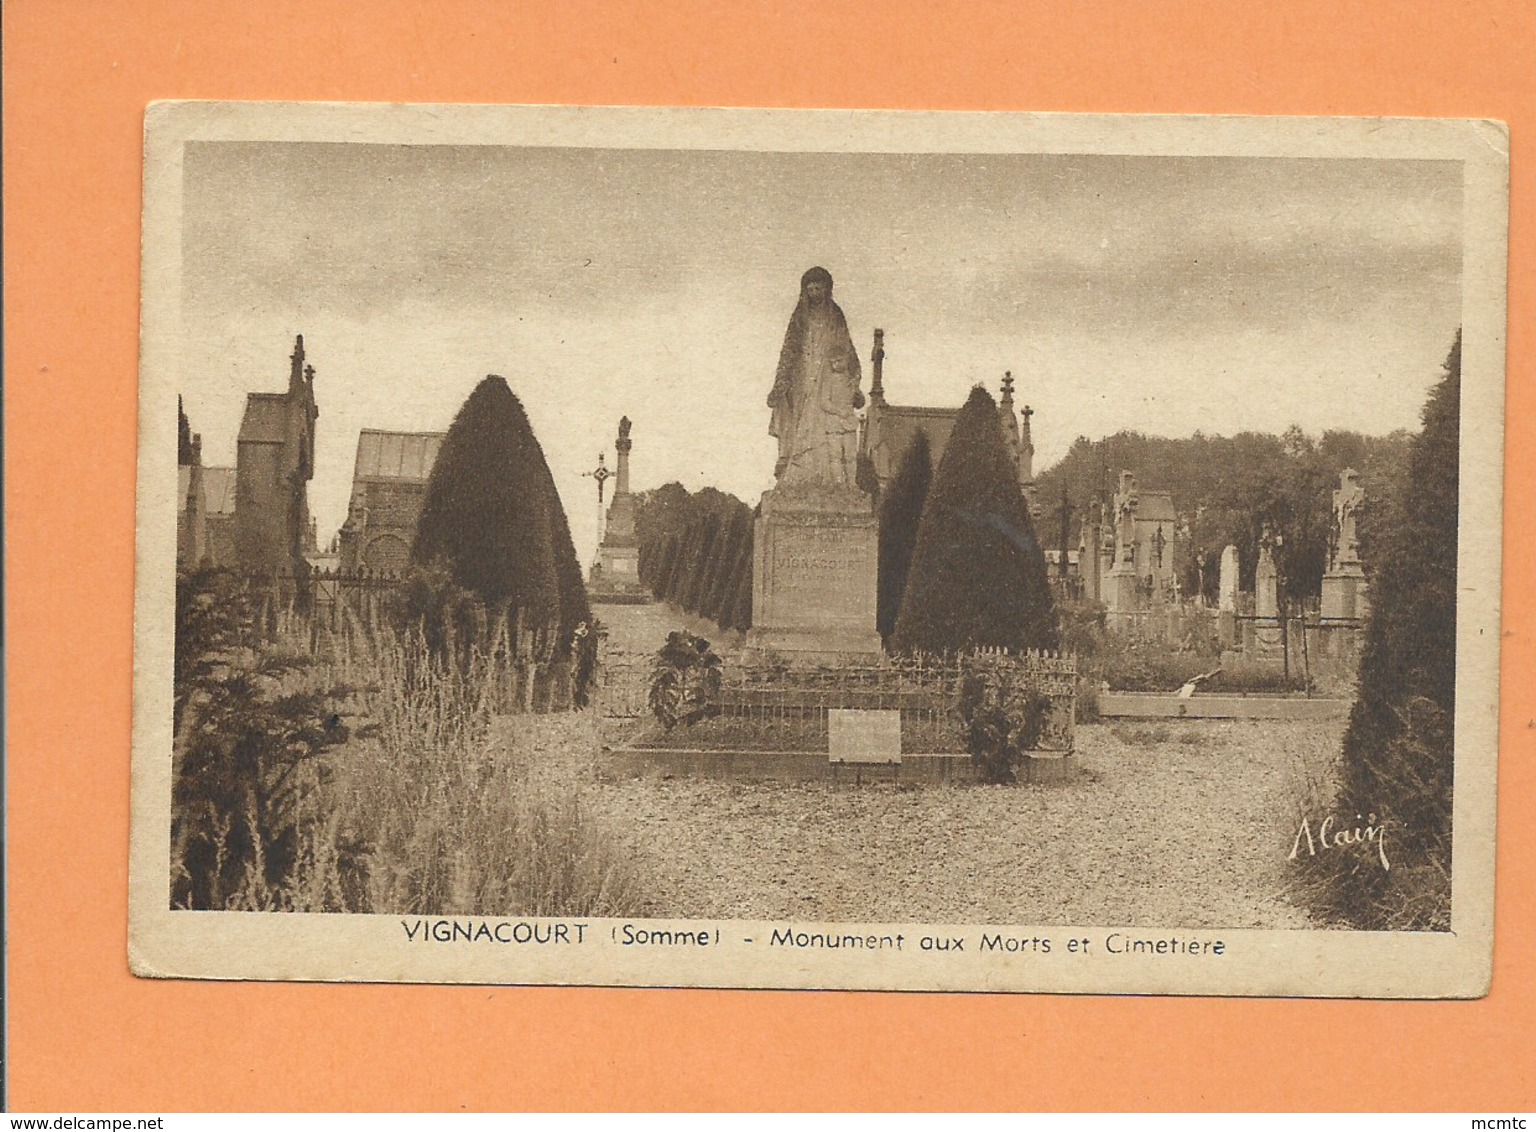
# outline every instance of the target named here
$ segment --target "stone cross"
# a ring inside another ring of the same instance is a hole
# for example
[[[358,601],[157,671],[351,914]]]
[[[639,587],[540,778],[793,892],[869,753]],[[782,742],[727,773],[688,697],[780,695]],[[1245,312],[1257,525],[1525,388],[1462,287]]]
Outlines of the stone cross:
[[[605,453],[599,453],[597,466],[594,470],[584,473],[584,476],[594,478],[597,484],[598,502],[598,541],[600,546],[606,534],[606,512],[603,505],[605,483],[614,474],[607,469],[605,462]]]
[[[605,453],[600,453],[598,457],[598,465],[594,470],[584,473],[583,476],[594,478],[597,484],[599,505],[603,504],[605,485],[606,481],[614,474],[605,467]]]
[[[1258,560],[1255,577],[1255,614],[1263,619],[1278,616],[1278,572],[1274,557],[1274,551],[1277,541],[1267,523],[1260,539]]]

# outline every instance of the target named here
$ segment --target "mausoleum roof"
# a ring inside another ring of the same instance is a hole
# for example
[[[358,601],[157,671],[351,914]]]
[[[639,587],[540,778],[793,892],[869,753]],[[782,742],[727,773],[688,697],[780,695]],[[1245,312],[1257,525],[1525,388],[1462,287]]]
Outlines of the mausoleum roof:
[[[252,392],[247,394],[247,402],[238,437],[240,443],[282,443],[289,439],[290,411],[290,399],[286,393],[264,393]]]
[[[204,467],[203,472],[204,489],[206,504],[206,513],[212,515],[233,515],[235,509],[236,487],[236,469],[231,467]]]
[[[1177,520],[1171,493],[1166,491],[1150,491],[1140,490],[1138,494],[1136,517],[1138,521],[1170,522]]]
[[[428,480],[444,435],[440,433],[415,433],[365,429],[360,432],[354,476],[356,480],[369,479],[424,483]]]

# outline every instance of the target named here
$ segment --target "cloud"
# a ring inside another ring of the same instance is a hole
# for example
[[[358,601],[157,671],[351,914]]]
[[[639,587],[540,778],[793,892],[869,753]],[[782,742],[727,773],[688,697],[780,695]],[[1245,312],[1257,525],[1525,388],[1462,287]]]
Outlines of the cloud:
[[[313,493],[323,529],[341,521],[358,428],[441,429],[484,373],[503,373],[523,398],[550,458],[579,540],[595,523],[582,478],[623,412],[635,419],[637,483],[711,483],[749,498],[768,484],[773,459],[763,402],[802,271],[818,262],[831,270],[857,346],[866,357],[874,326],[887,330],[889,395],[901,403],[959,405],[970,385],[1013,370],[1035,408],[1039,464],[1060,456],[1073,436],[1133,427],[1171,434],[1251,428],[1410,428],[1460,317],[1460,167],[1447,162],[1206,158],[685,152],[211,142],[189,144],[184,165],[183,390],[210,452],[232,450],[245,390],[282,388],[293,334],[303,330],[320,377],[320,470]]]

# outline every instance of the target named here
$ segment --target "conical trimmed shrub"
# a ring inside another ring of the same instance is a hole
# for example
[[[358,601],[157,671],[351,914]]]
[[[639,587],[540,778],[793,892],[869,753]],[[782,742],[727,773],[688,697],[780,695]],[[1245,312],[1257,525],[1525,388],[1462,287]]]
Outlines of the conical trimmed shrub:
[[[558,629],[562,652],[581,621],[590,621],[590,612],[565,513],[543,453],[523,407],[501,376],[484,378],[461,407],[441,445],[429,482],[412,551],[414,564],[445,569],[453,583],[483,602],[488,611],[522,616],[525,627]]]
[[[932,466],[930,448],[926,433],[918,431],[909,445],[888,488],[881,499],[878,552],[877,629],[884,641],[888,641],[894,631],[916,546],[919,525],[932,478]]]
[[[1362,542],[1362,556],[1369,583],[1370,606],[1359,672],[1359,689],[1343,744],[1341,804],[1351,820],[1357,811],[1365,822],[1387,823],[1392,848],[1391,869],[1377,868],[1369,857],[1339,872],[1334,896],[1340,912],[1358,927],[1397,930],[1449,929],[1454,745],[1457,557],[1459,472],[1460,334],[1445,363],[1443,378],[1431,392],[1423,412],[1423,430],[1410,446],[1407,481],[1392,523],[1371,524],[1378,536]]]
[[[976,386],[959,414],[928,493],[892,640],[897,651],[946,652],[982,647],[1053,649],[1059,645],[1058,623],[1044,558],[1000,428],[996,403],[983,387]]]

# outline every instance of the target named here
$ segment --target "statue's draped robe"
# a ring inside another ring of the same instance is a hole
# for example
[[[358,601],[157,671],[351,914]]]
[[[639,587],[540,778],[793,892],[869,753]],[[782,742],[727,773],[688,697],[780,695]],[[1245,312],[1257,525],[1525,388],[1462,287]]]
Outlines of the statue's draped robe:
[[[841,311],[829,296],[814,306],[802,295],[786,332],[774,388],[769,403],[773,410],[769,432],[779,440],[778,483],[783,486],[816,484],[847,487],[855,484],[858,424],[855,412],[861,378],[860,363]]]

